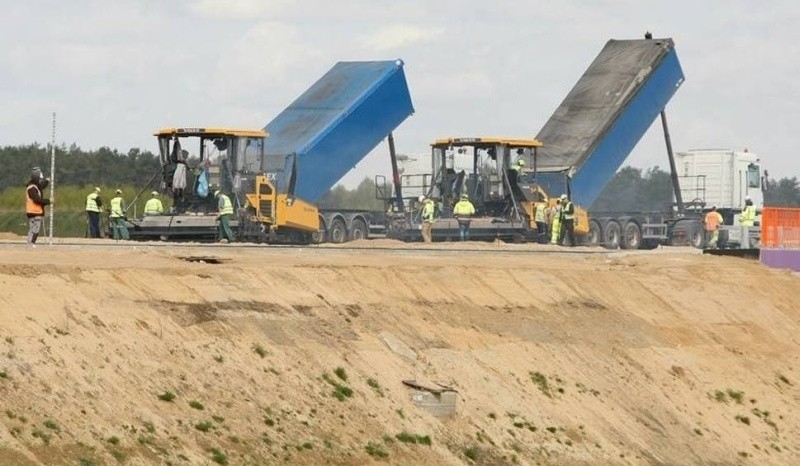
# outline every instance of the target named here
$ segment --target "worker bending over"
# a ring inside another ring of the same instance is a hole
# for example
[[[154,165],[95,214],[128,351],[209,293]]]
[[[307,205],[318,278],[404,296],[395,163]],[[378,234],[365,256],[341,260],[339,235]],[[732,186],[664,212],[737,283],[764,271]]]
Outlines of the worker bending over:
[[[458,220],[460,240],[465,241],[469,240],[469,229],[471,221],[471,217],[475,214],[475,209],[473,205],[469,200],[468,194],[462,194],[459,202],[455,204],[453,211],[454,216]]]
[[[115,191],[116,196],[110,200],[110,212],[109,216],[110,220],[113,239],[120,240],[129,240],[130,238],[128,229],[125,223],[126,218],[125,217],[126,206],[120,188]]]
[[[231,243],[235,241],[235,237],[230,227],[230,219],[234,213],[233,205],[229,197],[218,190],[215,193],[215,197],[218,198],[218,203],[219,235],[220,241],[226,240]]]

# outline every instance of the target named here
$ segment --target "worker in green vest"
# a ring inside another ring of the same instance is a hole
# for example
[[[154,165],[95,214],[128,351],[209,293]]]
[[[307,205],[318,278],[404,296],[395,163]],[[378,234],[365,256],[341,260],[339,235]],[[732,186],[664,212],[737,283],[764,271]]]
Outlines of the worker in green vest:
[[[230,220],[234,213],[233,205],[229,197],[217,189],[215,196],[218,200],[218,205],[219,235],[220,241],[226,240],[229,242],[235,242],[235,237],[230,227]]]
[[[152,197],[146,203],[144,209],[144,215],[147,216],[161,215],[163,212],[163,205],[161,201],[158,197],[159,195],[158,191],[152,191],[151,194]]]
[[[125,223],[125,212],[126,208],[124,200],[122,196],[122,191],[117,188],[115,197],[110,200],[110,220],[113,238],[117,240],[129,240],[130,238],[128,229]]]
[[[88,229],[89,237],[92,238],[101,238],[100,215],[102,204],[102,200],[99,195],[101,191],[100,187],[95,187],[93,191],[87,196],[85,210],[87,214]]]

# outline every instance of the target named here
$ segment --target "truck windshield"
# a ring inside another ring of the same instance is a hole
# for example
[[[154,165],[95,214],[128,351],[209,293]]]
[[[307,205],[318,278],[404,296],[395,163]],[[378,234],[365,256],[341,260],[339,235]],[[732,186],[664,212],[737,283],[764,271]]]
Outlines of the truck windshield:
[[[747,178],[748,188],[760,188],[760,171],[758,166],[754,164],[749,164],[747,171]]]

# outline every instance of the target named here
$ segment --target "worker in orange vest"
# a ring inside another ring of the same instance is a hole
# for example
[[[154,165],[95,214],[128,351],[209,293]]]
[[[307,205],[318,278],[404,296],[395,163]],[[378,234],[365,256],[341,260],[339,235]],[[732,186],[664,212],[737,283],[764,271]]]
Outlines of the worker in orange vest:
[[[50,200],[43,197],[43,190],[48,186],[48,180],[44,178],[39,167],[35,167],[32,171],[32,175],[26,189],[26,213],[29,223],[29,229],[27,239],[27,244],[34,247],[39,235],[45,213],[45,206],[50,204]]]
[[[721,214],[717,210],[717,206],[712,206],[711,210],[705,215],[704,223],[705,229],[709,237],[708,246],[711,249],[716,249],[719,236],[719,228],[723,221]]]

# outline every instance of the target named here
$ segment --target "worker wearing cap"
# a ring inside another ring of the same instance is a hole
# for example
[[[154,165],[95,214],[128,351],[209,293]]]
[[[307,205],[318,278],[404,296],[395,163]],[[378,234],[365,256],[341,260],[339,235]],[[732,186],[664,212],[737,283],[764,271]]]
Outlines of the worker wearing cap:
[[[525,165],[525,163],[524,159],[520,158],[518,158],[512,166],[511,169],[512,170],[518,173],[521,172]]]
[[[110,204],[110,214],[109,214],[112,232],[112,237],[117,240],[129,240],[130,238],[128,229],[125,223],[125,216],[126,206],[120,189],[117,189],[115,193],[115,197],[111,199]]]
[[[100,215],[102,204],[102,200],[99,195],[101,191],[100,187],[95,187],[93,191],[87,196],[85,209],[87,213],[89,238],[101,238],[100,219]]]
[[[571,202],[566,194],[562,194],[560,198],[562,206],[562,220],[563,240],[562,245],[567,246],[575,246],[574,225],[575,211],[574,204]]]
[[[215,196],[218,200],[218,215],[219,223],[218,225],[220,241],[226,240],[229,242],[235,242],[235,237],[229,225],[230,219],[234,213],[233,205],[229,197],[218,190],[215,192]]]
[[[422,235],[424,243],[432,243],[432,226],[435,219],[435,204],[432,199],[424,196],[420,196],[422,204],[421,217],[422,215]]]
[[[756,209],[751,198],[748,195],[745,199],[745,205],[742,209],[739,218],[739,223],[741,227],[741,248],[746,249],[750,247],[749,229],[755,225],[756,215]]]
[[[723,222],[723,218],[719,212],[717,212],[717,208],[714,204],[706,215],[704,221],[704,226],[709,238],[708,245],[709,249],[716,249],[719,236],[719,232],[720,226]]]
[[[39,167],[35,167],[32,171],[31,179],[28,183],[26,190],[26,213],[29,223],[29,229],[27,239],[27,244],[31,246],[35,246],[41,227],[45,213],[45,206],[51,203],[49,200],[43,197],[43,191],[48,184],[48,180],[44,178]]]
[[[151,193],[152,197],[146,203],[144,209],[144,215],[147,216],[161,215],[163,212],[163,205],[161,201],[158,197],[159,195],[158,191],[152,191]]]
[[[465,241],[469,240],[469,229],[471,221],[471,217],[475,214],[475,209],[473,205],[469,200],[469,196],[465,193],[461,195],[460,201],[455,204],[453,211],[454,216],[457,218],[459,229],[460,240]]]

